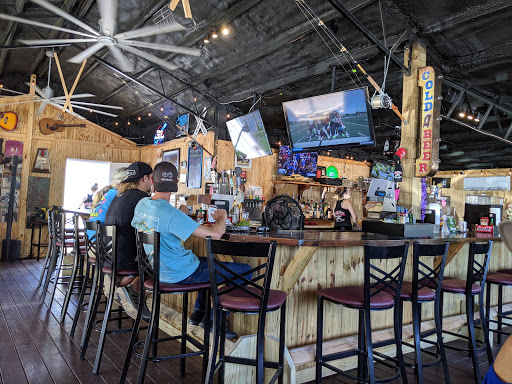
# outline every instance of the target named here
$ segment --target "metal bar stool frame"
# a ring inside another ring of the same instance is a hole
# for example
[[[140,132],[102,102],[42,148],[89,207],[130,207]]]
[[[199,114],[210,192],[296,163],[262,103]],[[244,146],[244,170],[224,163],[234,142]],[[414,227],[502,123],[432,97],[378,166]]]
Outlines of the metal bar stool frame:
[[[401,376],[403,383],[407,383],[407,377],[401,345],[401,331],[399,327],[400,309],[400,292],[402,285],[409,246],[408,242],[398,245],[394,242],[381,242],[376,245],[367,242],[364,247],[364,282],[362,304],[359,297],[353,304],[345,304],[334,299],[329,293],[339,289],[349,293],[348,287],[338,287],[322,289],[317,291],[317,330],[316,353],[316,374],[315,383],[322,383],[322,368],[325,367],[341,375],[353,380],[372,384],[376,384],[374,356],[380,357],[379,362],[396,371],[393,375],[379,380],[379,382],[391,381]],[[359,315],[358,349],[323,356],[323,310],[325,301],[329,301],[335,304],[358,310]],[[394,309],[394,328],[397,359],[373,350],[371,334],[371,312],[378,310],[387,310]],[[357,355],[358,359],[357,377],[335,367],[327,362]],[[399,259],[398,263],[389,273],[372,264],[372,260],[389,260],[391,259]],[[371,306],[371,300],[374,296],[376,301],[379,294],[391,295],[393,300],[385,306],[379,308]],[[349,287],[354,289],[360,294],[360,287]],[[396,365],[389,364],[386,360],[393,360]]]
[[[139,274],[142,288],[139,293],[139,306],[122,373],[120,383],[124,383],[127,376],[133,352],[141,358],[137,383],[143,384],[148,361],[155,362],[174,359],[180,359],[180,375],[185,375],[186,358],[203,355],[202,381],[205,381],[208,358],[210,335],[209,328],[209,320],[211,312],[210,289],[210,283],[187,284],[172,284],[160,282],[160,232],[146,233],[136,231]],[[159,325],[160,299],[162,294],[183,294],[181,334],[177,336],[158,338]],[[206,320],[203,345],[187,333],[187,314],[189,293],[203,291],[207,298],[205,305]],[[137,342],[145,297],[145,292],[153,293],[151,316],[145,341]],[[165,356],[158,356],[158,343],[172,340],[181,340],[180,354]],[[186,353],[187,342],[195,346],[199,351]],[[152,246],[153,251],[147,254],[144,245]],[[137,349],[143,346],[142,354]],[[203,289],[196,289],[199,285]]]
[[[511,270],[499,270],[495,273],[488,273],[486,281],[487,288],[486,289],[486,319],[489,332],[493,332],[497,334],[497,340],[498,344],[502,344],[502,335],[511,335],[512,332],[504,331],[503,326],[512,327],[512,310],[503,312],[503,287],[512,287],[512,274],[507,272]],[[497,320],[490,319],[491,299],[491,292],[493,284],[497,286],[498,294],[497,316]],[[497,324],[497,329],[490,328],[491,323]]]
[[[54,232],[53,215],[53,209],[49,209],[47,212],[48,218],[48,239],[49,243],[47,249],[44,266],[41,272],[37,287],[36,288],[36,292],[41,286],[49,270],[50,265],[53,254],[54,246],[54,242],[56,241]]]

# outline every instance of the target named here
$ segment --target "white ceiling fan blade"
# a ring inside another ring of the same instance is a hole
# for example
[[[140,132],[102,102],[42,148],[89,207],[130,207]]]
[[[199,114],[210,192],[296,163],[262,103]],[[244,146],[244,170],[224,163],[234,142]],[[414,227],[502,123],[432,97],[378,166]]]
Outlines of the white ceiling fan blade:
[[[145,27],[137,29],[130,31],[119,33],[114,36],[115,39],[122,40],[137,38],[167,33],[184,30],[187,28],[176,22],[171,22],[162,27],[155,25]]]
[[[99,32],[94,29],[88,25],[84,23],[78,19],[72,16],[58,7],[44,0],[30,0],[33,2],[47,9],[57,15],[63,18],[88,31],[94,35],[99,37]]]
[[[134,54],[148,61],[158,65],[170,71],[172,71],[178,68],[178,66],[174,65],[163,59],[144,51],[135,48],[130,46],[120,45],[120,48],[124,50]]]
[[[115,32],[117,16],[118,2],[117,0],[97,0],[97,3],[101,19],[100,25],[101,31],[104,35],[109,36],[113,36]]]
[[[80,53],[69,59],[68,58],[68,62],[75,63],[79,64],[80,63],[87,59],[105,46],[102,43],[98,42],[97,43],[91,46]]]
[[[40,116],[43,112],[47,105],[49,101],[48,99],[44,100],[43,102],[38,109],[36,113],[36,117]]]
[[[54,30],[65,32],[72,34],[75,34],[87,37],[91,37],[94,38],[95,36],[87,33],[76,31],[70,29],[59,27],[52,25],[38,22],[5,14],[0,13],[0,19],[11,21],[19,23],[31,25]]]
[[[39,96],[44,99],[46,98],[46,96],[44,92],[36,85],[38,84],[33,84],[35,91],[37,94]],[[26,85],[30,87],[32,86],[30,83],[26,82],[25,83]]]
[[[112,117],[117,117],[118,115],[106,112],[103,111],[90,108],[83,107],[76,105],[72,104],[72,106],[75,110],[75,108],[83,110],[91,111],[97,113],[105,115]],[[56,102],[55,104],[61,107],[63,107],[64,103],[60,103]]]
[[[119,42],[119,45],[128,45],[146,48],[164,51],[196,56],[201,56],[201,50],[196,48],[190,48],[172,45],[168,45],[153,43],[139,41],[129,40],[123,40]]]
[[[76,101],[72,101],[72,104],[73,106],[78,105],[91,106],[96,107],[100,107],[114,109],[123,110],[124,108],[119,106],[107,105],[94,103],[82,102]]]
[[[20,42],[24,44],[31,45],[37,45],[64,44],[83,43],[92,42],[96,42],[97,40],[93,38],[90,38],[86,39],[50,39],[46,40],[42,39],[34,40],[26,40],[22,39],[18,40]]]
[[[1,89],[0,87],[0,92],[3,91],[11,92],[17,94],[21,95],[25,95],[25,93],[20,92],[16,91],[3,87]]]
[[[79,98],[94,97],[95,97],[95,95],[87,93],[82,93],[84,94],[73,94],[71,97],[71,99]],[[53,97],[52,100],[57,100],[57,101],[61,100],[65,100],[66,97],[64,96],[59,96],[57,97]]]
[[[134,70],[133,66],[132,66],[119,48],[115,46],[108,46],[109,49],[112,55],[115,59],[118,64],[120,69],[125,72],[131,72]]]

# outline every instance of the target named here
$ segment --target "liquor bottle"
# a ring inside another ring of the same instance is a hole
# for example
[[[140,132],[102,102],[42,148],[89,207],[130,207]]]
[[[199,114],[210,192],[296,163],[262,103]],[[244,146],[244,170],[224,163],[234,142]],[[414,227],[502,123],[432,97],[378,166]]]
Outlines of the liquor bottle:
[[[327,218],[328,220],[332,220],[333,217],[330,203],[329,202],[327,209]]]
[[[204,216],[202,210],[202,209],[201,207],[197,216],[197,221],[199,224],[203,224],[204,222]]]
[[[316,215],[316,219],[321,219],[322,217],[322,213],[321,204],[319,204],[317,208]]]

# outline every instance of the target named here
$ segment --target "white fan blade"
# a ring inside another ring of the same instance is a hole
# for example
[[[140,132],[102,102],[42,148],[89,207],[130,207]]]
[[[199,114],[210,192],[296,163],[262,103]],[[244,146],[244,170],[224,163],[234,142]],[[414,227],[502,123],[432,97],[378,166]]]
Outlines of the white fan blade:
[[[119,42],[119,45],[128,45],[158,50],[183,54],[197,56],[201,56],[201,50],[196,48],[190,48],[172,45],[168,45],[153,43],[139,41],[129,40],[123,40]]]
[[[96,0],[101,18],[100,25],[101,31],[104,35],[109,36],[113,36],[115,31],[116,25],[118,4],[118,0]]]
[[[133,66],[132,66],[119,48],[115,46],[108,46],[109,49],[112,55],[118,64],[120,69],[125,72],[131,72],[134,70]]]
[[[162,27],[155,25],[149,26],[134,30],[120,33],[115,35],[114,38],[119,40],[123,40],[155,35],[173,32],[177,31],[186,30],[186,28],[180,24],[176,22],[172,22],[167,24]]]
[[[75,63],[79,64],[90,57],[105,46],[102,43],[98,42],[97,43],[91,46],[80,53],[69,59],[68,58],[68,62]]]
[[[37,94],[39,96],[44,99],[46,98],[46,96],[44,92],[36,85],[38,84],[33,84],[35,91]],[[30,83],[26,82],[25,83],[26,85],[30,87],[32,86]]]
[[[73,109],[76,109],[74,108],[90,111],[97,113],[106,115],[112,117],[117,117],[118,115],[102,111],[90,108],[83,107],[76,105],[72,104]],[[58,103],[54,103],[60,107],[63,107],[64,103]]]
[[[178,68],[178,66],[174,65],[163,59],[144,51],[134,48],[130,46],[120,45],[119,47],[124,50],[134,54],[148,61],[158,65],[170,71],[172,71]]]
[[[43,102],[38,109],[36,113],[36,117],[40,116],[43,112],[47,105],[49,101],[48,99],[44,100]]]
[[[54,30],[80,35],[82,36],[94,38],[95,36],[87,33],[76,31],[70,29],[59,27],[52,25],[38,22],[5,14],[0,13],[0,19],[11,21],[19,23],[31,25]]]
[[[71,99],[78,98],[95,97],[95,95],[87,93],[82,93],[84,94],[73,94],[71,97]],[[52,100],[65,100],[66,96],[59,96],[57,97],[53,97]]]
[[[93,38],[90,38],[86,39],[52,39],[46,40],[42,39],[38,40],[26,40],[22,39],[18,40],[20,42],[24,44],[31,45],[39,45],[60,44],[68,44],[79,43],[96,42],[97,40]]]
[[[124,108],[119,106],[107,105],[94,103],[82,102],[76,101],[72,101],[72,104],[73,106],[78,105],[91,106],[96,107],[100,107],[114,109],[123,110]]]
[[[88,25],[64,11],[60,8],[44,0],[30,0],[33,2],[61,17],[88,31],[94,35],[99,37],[99,32],[94,29]]]
[[[0,92],[3,91],[11,92],[17,94],[21,95],[25,95],[25,93],[20,92],[12,90],[11,90],[7,88],[2,87],[1,89],[0,87]]]

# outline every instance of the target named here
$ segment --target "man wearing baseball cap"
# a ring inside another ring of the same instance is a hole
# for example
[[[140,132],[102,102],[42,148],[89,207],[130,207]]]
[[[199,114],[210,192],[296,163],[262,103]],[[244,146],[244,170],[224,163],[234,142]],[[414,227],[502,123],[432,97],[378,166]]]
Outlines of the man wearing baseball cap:
[[[141,162],[135,162],[126,168],[126,178],[119,184],[117,196],[112,201],[105,218],[105,225],[116,225],[117,233],[117,265],[118,269],[127,270],[137,270],[138,266],[136,260],[136,238],[131,223],[133,216],[135,207],[142,198],[147,197],[151,187],[151,176],[153,169],[148,164]],[[138,297],[138,277],[123,277],[120,282],[120,286],[124,287],[131,284],[125,292],[131,294],[132,298],[129,302],[132,302],[134,297]]]
[[[153,196],[141,199],[136,206],[131,226],[142,232],[149,233],[156,231],[160,233],[160,280],[165,283],[182,284],[191,284],[209,281],[208,263],[205,257],[198,258],[192,251],[184,248],[183,243],[191,236],[202,238],[209,236],[218,241],[225,232],[227,212],[223,209],[216,210],[212,217],[215,221],[214,225],[210,227],[198,224],[182,211],[170,205],[169,200],[172,192],[178,192],[178,181],[179,175],[174,165],[168,162],[162,162],[156,165],[152,176],[153,188],[155,192]],[[193,314],[189,322],[197,326],[204,316],[205,298],[201,291],[196,301]],[[250,270],[250,265],[238,263],[228,263],[230,269],[237,273],[242,274]],[[233,331],[227,330],[226,338],[233,338],[238,337]]]

